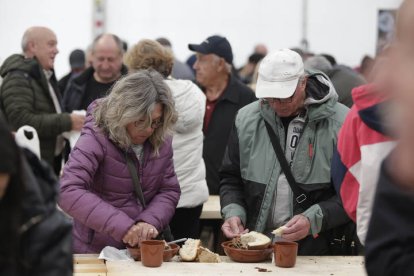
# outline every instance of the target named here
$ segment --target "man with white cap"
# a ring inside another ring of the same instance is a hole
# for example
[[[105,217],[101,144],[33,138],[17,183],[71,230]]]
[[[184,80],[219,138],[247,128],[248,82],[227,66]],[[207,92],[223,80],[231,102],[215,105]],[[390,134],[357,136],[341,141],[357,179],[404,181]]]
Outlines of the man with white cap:
[[[269,234],[275,229],[282,226],[284,240],[299,241],[299,255],[324,255],[329,254],[327,231],[348,222],[349,220],[333,188],[330,175],[331,158],[337,141],[337,134],[349,109],[337,102],[337,95],[329,79],[322,73],[305,72],[302,59],[297,53],[287,49],[282,49],[268,54],[260,64],[256,95],[261,100],[250,104],[239,111],[234,123],[233,130],[229,139],[220,174],[220,197],[223,217],[225,221],[221,229],[226,237],[232,238],[249,231],[256,231]]]

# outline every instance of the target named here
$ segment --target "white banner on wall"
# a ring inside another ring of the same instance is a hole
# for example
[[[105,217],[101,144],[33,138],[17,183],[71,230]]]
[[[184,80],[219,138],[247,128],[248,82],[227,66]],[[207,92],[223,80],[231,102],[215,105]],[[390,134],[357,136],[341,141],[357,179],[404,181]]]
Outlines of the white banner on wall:
[[[106,0],[94,0],[93,3],[93,27],[92,25],[93,31],[93,38],[105,32],[106,28]]]

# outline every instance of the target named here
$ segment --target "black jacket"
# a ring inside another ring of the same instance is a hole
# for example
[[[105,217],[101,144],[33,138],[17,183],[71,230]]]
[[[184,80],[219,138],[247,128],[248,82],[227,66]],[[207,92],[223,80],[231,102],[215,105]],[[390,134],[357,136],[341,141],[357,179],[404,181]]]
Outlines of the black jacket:
[[[71,130],[72,124],[70,114],[57,112],[49,92],[49,87],[48,82],[42,69],[36,58],[28,59],[21,55],[16,54],[7,58],[0,69],[0,74],[3,78],[0,93],[0,99],[4,115],[14,131],[25,125],[29,125],[35,128],[39,136],[41,157],[51,165],[54,165],[56,142],[56,137],[62,133]],[[56,79],[53,74],[50,80],[59,103],[61,99]]]
[[[82,74],[78,76],[68,83],[66,89],[63,94],[63,108],[65,112],[71,112],[74,110],[79,110],[81,106],[83,98],[86,92],[86,88],[88,81],[92,78],[95,71],[92,67],[87,68]],[[121,70],[121,75],[127,75],[127,67],[123,64]]]
[[[414,204],[414,194],[403,190],[389,174],[389,161],[387,157],[382,165],[368,232],[366,239],[366,267],[368,274],[377,276],[384,275],[412,275],[414,272],[414,216],[412,211]]]
[[[73,271],[72,244],[72,225],[68,218],[61,212],[57,210],[56,205],[58,194],[58,187],[59,183],[51,168],[37,158],[34,154],[25,149],[22,155],[22,165],[23,179],[25,184],[22,205],[20,209],[19,238],[17,256],[13,258],[6,254],[6,256],[0,255],[0,275],[17,276],[53,276],[57,275],[67,276],[72,275]],[[0,247],[5,245],[1,244]]]
[[[203,156],[206,168],[206,178],[210,194],[211,195],[218,195],[220,181],[218,172],[221,165],[228,139],[232,128],[233,122],[239,109],[252,102],[257,100],[253,91],[234,77],[235,76],[230,76],[228,85],[219,99],[212,114],[207,131],[204,135]]]

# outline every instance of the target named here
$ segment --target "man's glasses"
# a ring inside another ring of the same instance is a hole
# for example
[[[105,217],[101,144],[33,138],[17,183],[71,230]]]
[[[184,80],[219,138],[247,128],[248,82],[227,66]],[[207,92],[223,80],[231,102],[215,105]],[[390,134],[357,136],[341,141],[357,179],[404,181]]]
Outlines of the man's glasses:
[[[293,101],[293,97],[294,95],[290,96],[292,97],[286,98],[266,98],[267,102],[269,103],[273,103],[278,102],[282,104],[285,103],[290,103]]]
[[[150,125],[152,129],[156,129],[162,126],[163,123],[161,119],[156,120],[152,121],[151,125]],[[144,129],[145,127],[145,120],[139,120],[134,122],[134,126],[140,129]]]

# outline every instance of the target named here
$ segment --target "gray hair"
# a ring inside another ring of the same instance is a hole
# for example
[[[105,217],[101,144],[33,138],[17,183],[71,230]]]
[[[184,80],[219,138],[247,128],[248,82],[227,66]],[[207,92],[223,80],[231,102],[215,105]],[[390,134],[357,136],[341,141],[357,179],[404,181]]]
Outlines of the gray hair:
[[[320,71],[326,74],[328,74],[332,69],[333,68],[330,62],[323,56],[319,55],[317,56],[311,57],[306,60],[304,65],[306,69],[311,69]]]
[[[232,72],[232,65],[225,61],[225,59],[215,54],[213,54],[215,62],[218,63],[219,63],[222,58],[225,63],[225,69],[226,73],[231,74]]]
[[[106,36],[112,37],[118,48],[121,55],[123,55],[125,51],[124,50],[124,46],[122,41],[117,35],[113,34],[104,33],[97,36],[93,41],[92,46],[91,44],[91,48],[92,54],[95,50],[96,46],[100,39]]]
[[[149,141],[152,145],[155,154],[158,155],[161,146],[167,136],[172,135],[172,128],[177,119],[177,114],[174,105],[174,101],[170,90],[159,73],[153,70],[140,70],[135,73],[130,74],[116,82],[108,96],[99,100],[98,104],[93,113],[97,126],[101,128],[108,137],[124,149],[129,148],[132,144],[126,128],[128,124],[142,118],[145,120],[145,127],[149,127],[152,123],[151,114],[156,103],[163,105],[162,125],[154,130],[153,134],[149,137]]]
[[[231,74],[232,72],[232,65],[226,62],[225,65],[226,70],[228,74]]]
[[[22,38],[21,45],[21,47],[23,52],[26,52],[28,46],[29,40],[29,36],[28,32],[25,32]]]

